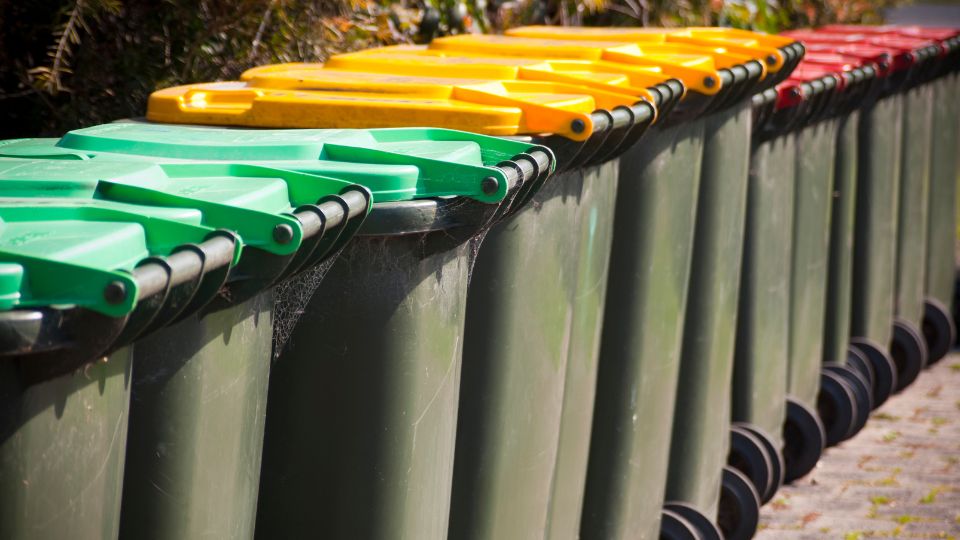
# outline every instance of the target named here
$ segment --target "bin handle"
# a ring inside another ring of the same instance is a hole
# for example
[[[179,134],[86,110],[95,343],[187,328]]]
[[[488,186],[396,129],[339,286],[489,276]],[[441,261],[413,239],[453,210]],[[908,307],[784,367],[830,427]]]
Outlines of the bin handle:
[[[198,278],[201,272],[224,267],[232,263],[236,246],[236,240],[224,234],[215,234],[213,237],[195,246],[197,250],[191,249],[182,249],[164,258],[165,265],[157,262],[150,262],[134,269],[131,273],[137,287],[137,301],[141,301],[175,286]],[[119,281],[113,281],[106,286],[103,292],[105,300],[111,303],[122,302],[128,293],[123,283]],[[203,252],[202,256],[196,250]]]

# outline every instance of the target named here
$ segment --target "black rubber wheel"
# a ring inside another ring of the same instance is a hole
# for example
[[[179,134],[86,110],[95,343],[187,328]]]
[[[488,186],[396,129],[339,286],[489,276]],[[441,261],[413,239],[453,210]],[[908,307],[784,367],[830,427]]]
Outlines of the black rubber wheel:
[[[895,392],[900,392],[914,382],[926,364],[927,354],[926,343],[920,331],[907,321],[897,318],[894,323],[890,348],[890,352],[897,369],[897,384]]]
[[[684,519],[691,525],[702,540],[725,540],[718,526],[705,515],[688,503],[671,501],[664,504],[664,511],[670,511],[680,516]]]
[[[858,348],[850,345],[847,350],[847,355],[846,364],[862,375],[867,382],[870,391],[871,411],[873,408],[873,389],[876,376],[873,366],[865,353]]]
[[[866,356],[871,364],[874,373],[873,386],[873,405],[874,409],[883,405],[897,387],[897,371],[895,363],[888,352],[869,339],[863,338],[853,338],[850,344]]]
[[[826,435],[823,425],[816,413],[810,408],[797,400],[787,397],[787,412],[783,432],[784,443],[785,483],[790,483],[808,474],[817,464],[825,448]]]
[[[727,465],[723,471],[718,513],[718,524],[725,540],[749,540],[756,534],[759,523],[760,511],[760,503],[759,496],[753,485],[748,478],[739,471]]]
[[[769,492],[774,481],[773,474],[773,459],[769,454],[764,444],[747,429],[733,425],[730,432],[730,447],[727,464],[744,474],[751,482],[759,496]]]
[[[922,323],[922,331],[928,350],[928,366],[937,362],[947,355],[956,338],[956,328],[952,317],[947,308],[938,300],[931,298],[926,298],[924,308],[924,315]]]
[[[817,411],[825,429],[827,446],[834,446],[845,440],[852,434],[857,417],[856,400],[853,389],[840,376],[828,371],[821,371],[821,385],[817,401]]]
[[[840,377],[846,382],[853,392],[855,398],[856,410],[856,415],[851,431],[844,440],[851,438],[861,431],[869,419],[869,415],[872,410],[871,390],[868,382],[861,373],[849,365],[835,364],[826,364],[823,369],[832,373]]]
[[[702,537],[692,523],[677,513],[670,510],[664,509],[661,515],[661,527],[659,537],[660,540],[701,540]]]
[[[738,422],[733,425],[748,431],[762,443],[770,459],[771,469],[771,481],[766,492],[759,493],[761,502],[761,505],[768,503],[775,495],[784,482],[784,478],[785,466],[782,452],[771,436],[766,432],[755,425],[743,422]]]

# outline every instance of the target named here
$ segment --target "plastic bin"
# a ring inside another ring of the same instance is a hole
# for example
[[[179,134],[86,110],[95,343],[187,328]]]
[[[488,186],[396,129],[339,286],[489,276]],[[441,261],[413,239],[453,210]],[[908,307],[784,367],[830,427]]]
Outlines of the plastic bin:
[[[832,200],[830,243],[827,291],[822,359],[824,365],[821,377],[821,393],[817,403],[821,416],[829,417],[836,425],[838,419],[851,420],[845,433],[836,427],[827,433],[827,444],[831,445],[852,437],[864,427],[873,407],[873,387],[870,375],[873,371],[868,359],[850,343],[850,332],[852,308],[853,258],[857,190],[859,109],[863,103],[874,99],[883,81],[880,72],[880,65],[872,59],[845,56],[839,59],[812,55],[812,63],[824,61],[827,68],[835,71],[842,79],[842,91],[832,108],[837,124],[835,176]],[[842,390],[845,382],[855,399],[853,409],[846,405],[851,394]]]
[[[554,182],[547,182],[541,195],[529,194],[537,204],[508,218],[509,222],[502,227],[495,227],[487,236],[478,254],[473,276],[472,290],[481,292],[470,295],[476,299],[468,302],[466,340],[483,339],[485,343],[472,347],[468,344],[464,350],[477,355],[487,343],[499,346],[511,339],[516,343],[527,343],[527,366],[533,366],[527,376],[540,376],[544,372],[534,373],[534,369],[546,370],[551,378],[539,388],[522,385],[521,379],[511,386],[498,385],[493,391],[508,393],[502,403],[507,403],[509,399],[528,400],[539,405],[549,405],[548,400],[554,403],[555,410],[559,412],[564,388],[566,359],[546,355],[558,348],[564,355],[570,345],[564,336],[572,333],[570,325],[578,310],[570,303],[574,297],[577,277],[576,259],[568,257],[571,251],[570,238],[580,236],[581,227],[590,227],[588,219],[579,217],[584,207],[578,200],[587,196],[578,194],[583,174],[595,174],[590,170],[584,172],[578,167],[591,161],[599,151],[605,157],[620,146],[620,141],[628,135],[635,138],[653,118],[651,105],[633,99],[634,108],[629,110],[620,109],[607,113],[598,112],[592,116],[599,122],[608,119],[606,126],[596,125],[592,139],[601,138],[584,144],[556,139],[549,140],[548,144],[553,144],[569,170]],[[516,337],[519,327],[503,328],[506,313],[512,320],[523,313],[540,313],[539,321],[530,321],[532,326],[537,323],[544,325],[543,335],[551,347],[531,349],[533,343],[528,340],[518,342]],[[490,365],[486,366],[467,361],[464,365],[464,370],[487,368],[491,373],[521,365],[495,356],[485,359]],[[398,522],[378,519],[364,519],[365,530],[393,535],[406,525],[395,526]],[[543,275],[558,275],[562,281],[543,280],[527,281],[534,278],[528,273],[530,260],[540,260],[542,265],[551,267],[561,262],[556,271],[543,270]],[[482,284],[496,282],[521,284],[514,289],[515,298],[502,294],[499,287],[495,295],[478,289]],[[411,522],[408,529],[411,535],[419,535],[426,531],[428,536],[446,523],[439,520],[443,508],[434,504],[431,512],[437,515],[437,528],[419,526]],[[545,523],[537,523],[534,514],[508,524],[516,530],[522,530],[526,527],[544,528]],[[460,426],[473,425],[462,419],[472,413],[466,404],[472,397],[461,397],[461,413]],[[492,390],[481,386],[482,376],[464,374],[465,380],[477,381],[471,388],[481,392]],[[543,315],[556,310],[557,302],[567,303],[566,316]],[[593,188],[616,189],[609,177],[593,184]],[[477,422],[477,426],[502,413],[493,409],[481,411],[485,419]],[[605,260],[608,255],[599,244],[591,256]],[[526,489],[537,490],[550,485],[539,481],[525,485]],[[396,500],[398,514],[407,504],[398,490]],[[451,512],[451,528],[455,528],[458,518],[456,501]],[[545,222],[553,223],[552,237],[543,238]],[[592,220],[611,219],[603,211],[592,212]],[[422,504],[408,507],[410,513],[427,511]],[[547,396],[547,400],[538,400],[531,393],[531,388],[544,391],[538,396]],[[510,354],[510,358],[521,358],[525,353],[515,348]],[[509,456],[515,459],[526,459],[522,451]],[[514,251],[517,244],[535,249]],[[597,144],[605,139],[609,142],[618,141],[605,147]],[[491,328],[495,333],[487,333],[473,328]],[[543,440],[530,437],[525,440],[538,444]],[[528,124],[515,132],[532,131]],[[471,458],[458,456],[457,464]],[[573,268],[561,259],[574,260]],[[457,448],[470,448],[470,445],[457,443]],[[532,362],[532,358],[543,358],[542,362]],[[543,421],[544,429],[549,428],[549,421]],[[487,489],[496,489],[492,480]],[[588,136],[591,125],[585,121]],[[560,225],[567,232],[558,234]],[[556,433],[551,444],[556,445]],[[617,170],[606,166],[605,171]],[[537,305],[548,307],[536,310]],[[536,288],[525,286],[531,282]],[[536,498],[522,498],[535,502]],[[567,135],[572,132],[565,127]],[[560,419],[557,413],[554,422]],[[545,511],[538,515],[545,517]]]
[[[853,388],[857,398],[856,419],[848,433],[832,437],[834,441],[851,437],[862,428],[873,408],[873,369],[868,359],[849,342],[852,312],[853,258],[858,172],[858,134],[861,106],[875,100],[883,82],[882,66],[887,62],[870,54],[865,55],[850,51],[839,56],[833,55],[833,47],[824,47],[832,52],[828,55],[816,54],[816,47],[810,47],[813,52],[810,57],[810,63],[835,72],[843,78],[843,91],[834,108],[838,124],[836,146],[836,162],[831,214],[831,226],[826,308],[822,356],[825,369],[842,378]],[[845,397],[834,388],[831,396]]]
[[[956,180],[960,164],[957,160],[958,120],[960,113],[955,96],[959,90],[957,72],[960,67],[960,32],[956,28],[890,27],[897,34],[931,40],[939,44],[943,50],[936,66],[927,75],[934,96],[931,143],[930,190],[929,188],[926,276],[924,286],[924,313],[921,327],[928,349],[928,365],[937,362],[948,353],[956,337],[956,329],[951,313],[953,281],[955,262],[953,255],[956,235]]]
[[[867,357],[869,367],[861,373],[872,381],[872,401],[874,408],[881,406],[897,387],[897,365],[891,355],[889,345],[893,338],[897,226],[901,153],[903,104],[896,92],[916,72],[916,62],[912,55],[904,51],[861,43],[864,37],[855,35],[825,34],[807,30],[784,33],[802,40],[811,49],[834,49],[841,54],[875,59],[883,79],[879,87],[861,106],[858,133],[858,161],[853,266],[851,329],[851,342],[856,351],[851,359]]]
[[[895,316],[890,344],[890,353],[896,365],[898,374],[895,391],[902,390],[914,380],[927,362],[926,344],[921,328],[924,309],[924,292],[928,218],[927,212],[930,175],[931,141],[929,135],[932,119],[932,87],[923,84],[934,70],[942,50],[938,45],[928,40],[900,36],[878,27],[830,25],[817,31],[824,35],[835,35],[848,40],[857,40],[869,45],[880,46],[907,56],[913,63],[911,70],[899,70],[904,75],[890,92],[902,101],[900,165],[898,182],[897,223],[894,312]]]
[[[960,93],[960,82],[955,51],[934,83],[934,103],[931,176],[927,254],[928,258],[925,288],[925,311],[922,329],[928,345],[928,364],[932,364],[943,358],[951,349],[957,334],[952,312],[955,265],[954,251],[957,226],[955,203],[957,199],[956,179],[960,165],[956,149],[960,140],[960,105],[955,97]],[[960,49],[960,44],[955,44],[953,49]]]
[[[699,258],[709,260],[712,241],[725,237],[738,246],[743,214],[719,212],[713,202],[696,209],[698,194],[701,202],[731,191],[735,208],[745,192],[749,110],[742,100],[767,74],[758,61],[738,66],[731,64],[703,77],[726,82],[728,86],[715,98],[706,97],[689,83],[690,102],[680,104],[675,120],[696,119],[656,131],[633,153],[624,156],[607,311],[605,317],[593,437],[581,537],[633,537],[658,534],[662,500],[665,482],[675,391],[671,381],[688,376],[680,366],[681,331],[685,317],[690,325],[706,325],[714,313],[692,315],[686,304],[692,257],[699,251],[691,245],[696,215],[698,234],[703,229]],[[535,38],[452,38],[435,41],[431,48],[446,50],[471,50],[480,40],[489,52],[506,52],[511,43],[529,50],[529,54],[614,60],[613,52],[629,54],[622,61],[641,64],[653,48],[646,44],[622,46],[593,39],[606,29],[587,29],[593,42],[576,42],[576,30],[560,29],[561,35],[540,35]],[[709,502],[697,508],[681,503],[664,512],[664,534],[673,534],[678,526],[719,536],[720,532],[701,512],[717,502],[724,452],[712,442],[698,449],[697,433],[682,433],[683,446],[720,454],[720,462],[706,476],[716,476],[716,491]],[[711,391],[717,391],[723,404],[729,400],[730,374],[721,363],[718,381],[707,383],[708,375],[699,380]],[[742,149],[742,176],[719,165],[726,151],[737,156]],[[697,269],[692,277],[706,295],[717,292],[706,284],[711,278]],[[680,57],[693,50],[668,44],[653,56],[669,50]],[[732,60],[708,47],[698,50],[719,62]],[[726,224],[726,235],[705,224],[709,217]],[[741,176],[742,193],[726,189],[725,181],[736,183]],[[739,260],[729,272],[726,276],[739,283]],[[745,490],[752,489],[741,475],[730,472]],[[691,419],[697,421],[704,409],[693,405]],[[698,171],[701,152],[706,152],[705,171]],[[698,114],[719,109],[718,113],[697,119]],[[732,357],[733,327],[729,327],[729,346]],[[724,441],[728,427],[722,427],[718,442]],[[670,182],[663,182],[663,171],[670,171]],[[691,467],[688,473],[692,479],[699,473]],[[735,309],[737,288],[733,286],[733,304]],[[701,425],[715,430],[707,419]],[[744,146],[726,146],[732,140]],[[645,463],[641,469],[627,463]],[[752,500],[754,513],[759,502]],[[720,423],[729,427],[726,417]]]
[[[591,378],[567,378],[566,359],[571,348],[589,352],[583,359],[589,372],[595,369],[595,329],[588,328],[590,312],[599,312],[603,296],[592,291],[594,286],[604,291],[613,195],[616,190],[616,167],[603,164],[641,135],[654,117],[654,106],[645,100],[651,93],[645,89],[635,95],[613,93],[586,86],[502,81],[505,89],[543,88],[542,94],[558,102],[577,92],[590,96],[599,108],[590,140],[582,144],[553,136],[546,142],[555,149],[566,171],[532,197],[533,206],[489,230],[473,270],[464,349],[464,378],[472,383],[461,390],[459,426],[478,426],[475,432],[457,437],[474,437],[474,443],[457,443],[458,448],[478,448],[476,455],[461,449],[456,459],[451,530],[487,511],[509,516],[496,520],[515,534],[544,528],[554,463],[542,460],[544,445],[548,454],[558,452],[558,424],[564,396],[581,392],[590,400],[575,407],[592,406]],[[397,57],[392,64],[396,75],[306,66],[272,66],[247,72],[244,76],[252,87],[284,87],[293,82],[314,90],[344,88],[344,81],[363,81],[373,86],[365,92],[396,91],[407,95],[442,92],[457,82],[451,79],[433,79],[407,74],[416,71],[421,63]],[[531,505],[525,511],[495,494],[485,498],[493,508],[476,505],[477,515],[466,515],[459,504],[458,487],[478,480],[490,480],[474,490],[529,490],[529,494],[515,498]],[[537,422],[490,435],[481,426],[486,423],[520,422],[511,410],[542,408]],[[475,462],[503,459],[504,466],[483,479],[459,479],[484,467]],[[530,100],[521,105],[532,114],[558,116],[540,102]],[[513,440],[515,446],[499,445],[496,439],[514,430],[524,435]],[[582,256],[571,256],[571,236],[586,238],[583,247],[572,246]],[[594,277],[580,274],[580,260],[591,266]],[[467,528],[481,535],[486,525],[472,524]],[[595,285],[579,285],[579,278],[601,280]],[[545,274],[530,274],[527,269],[540,264]],[[530,473],[525,479],[514,473],[519,469]],[[582,487],[561,490],[576,495]],[[571,473],[570,482],[583,481]],[[476,406],[492,402],[496,407]],[[337,66],[349,65],[341,58]],[[486,394],[499,396],[491,401]]]
[[[349,224],[366,215],[370,196],[365,190],[339,180],[260,167],[243,168],[197,163],[166,164],[98,159],[81,161],[46,160],[38,162],[15,160],[3,179],[9,193],[35,198],[40,207],[79,205],[88,214],[91,201],[105,200],[191,209],[178,219],[211,227],[208,240],[179,248],[165,259],[151,260],[133,273],[150,287],[135,289],[122,280],[110,283],[103,293],[108,302],[124,305],[137,298],[137,309],[120,325],[105,351],[136,342],[136,363],[131,375],[130,436],[113,442],[127,445],[120,532],[145,527],[144,535],[179,536],[201,527],[239,534],[252,533],[263,424],[262,403],[265,399],[272,335],[272,299],[268,286],[299,256],[301,262],[320,262],[352,234]],[[167,224],[168,231],[148,229],[152,242],[166,242],[178,230]],[[233,485],[232,497],[213,497],[209,485]],[[197,485],[192,471],[202,467],[209,476]],[[245,257],[237,260],[234,247],[243,242]],[[217,506],[219,522],[208,515],[211,503]],[[171,492],[178,495],[177,504],[164,504]],[[323,249],[311,253],[301,248],[319,244]],[[28,149],[32,141],[10,146]],[[47,197],[74,197],[65,202]],[[328,228],[316,227],[324,219]]]
[[[192,128],[138,124],[116,124],[73,133],[55,149],[65,154],[65,148],[101,150],[93,155],[94,160],[131,159],[147,154],[175,163],[184,159],[224,160],[227,168],[262,168],[268,163],[280,170],[309,171],[355,177],[370,185],[376,198],[388,201],[423,196],[447,196],[460,192],[493,202],[519,186],[518,175],[532,180],[537,165],[531,162],[505,172],[480,164],[480,153],[496,160],[512,150],[529,149],[530,145],[440,130],[332,131],[317,130],[257,131]],[[498,206],[456,198],[443,205],[434,200],[379,204],[380,221],[364,227],[377,226],[393,235],[420,228],[447,229],[467,220],[481,220],[497,210]],[[181,518],[190,511],[203,512],[214,494],[203,491],[223,484],[207,481],[207,487],[171,482],[166,491],[178,490],[182,496],[194,502],[186,508],[169,509],[156,500],[147,518],[152,518],[154,531],[189,534],[197,524]],[[294,324],[288,313],[302,307],[303,295],[309,296],[329,265],[323,266],[286,286],[279,308],[288,310],[278,314],[281,337]],[[339,291],[355,287],[355,294],[375,292],[375,287],[393,287],[397,284],[362,271],[353,276],[341,277],[331,285]],[[362,263],[371,246],[384,243],[382,238],[368,239],[369,231],[353,244],[363,244],[366,248],[351,245],[342,254],[353,264]],[[192,461],[175,455],[153,466],[168,479]],[[242,517],[250,528],[237,534],[251,535],[258,487],[255,474],[252,495]],[[328,320],[345,316],[353,322],[363,314],[348,317],[354,312],[371,308],[347,309],[345,303],[330,305],[336,315],[324,314]],[[323,177],[296,171],[289,174],[302,176],[296,187],[301,197],[311,181]],[[468,248],[449,230],[435,236],[444,236],[464,257]],[[273,379],[291,375],[291,361],[274,363]],[[439,253],[439,261],[451,260],[452,265],[466,266],[448,251]],[[184,427],[194,416],[182,414],[178,421],[179,432],[192,433]],[[262,431],[262,423],[235,429],[237,433]],[[270,339],[259,363],[270,367]],[[265,471],[272,472],[271,447],[267,442]],[[255,455],[259,472],[259,444],[254,448],[247,447],[243,452]],[[250,345],[249,336],[234,336],[233,342]],[[456,295],[457,273],[446,279]],[[403,250],[423,239],[421,235],[403,244]],[[261,410],[261,423],[265,395],[254,403]],[[203,445],[183,445],[191,454]],[[421,430],[438,427],[424,419]],[[232,476],[210,473],[224,483]],[[434,159],[444,154],[456,163]],[[337,223],[331,218],[325,223],[333,228]],[[249,417],[248,407],[237,412]],[[330,277],[338,277],[335,264]],[[311,336],[323,333],[311,328]],[[146,495],[131,500],[150,500]],[[320,245],[317,250],[338,246]],[[352,231],[342,231],[345,239]],[[376,343],[367,337],[365,344]],[[239,156],[247,161],[237,164]],[[546,167],[537,172],[547,174]]]
[[[777,90],[771,89],[753,97],[753,122],[742,265],[731,393],[731,419],[734,423],[728,462],[749,477],[757,489],[761,502],[767,502],[783,482],[784,473],[782,428],[786,417],[789,325],[789,294],[795,172],[795,136],[790,130],[793,118],[799,111],[799,101],[791,106],[778,106]],[[766,455],[756,451],[758,434],[767,445]]]
[[[132,347],[112,345],[125,327],[159,291],[148,278],[166,259],[190,263],[195,253],[176,255],[191,243],[222,251],[227,257],[210,260],[209,271],[232,265],[240,245],[200,223],[199,212],[192,209],[156,208],[114,202],[55,198],[35,199],[0,197],[0,265],[3,269],[3,309],[0,313],[0,350],[4,383],[0,398],[4,410],[0,427],[0,491],[6,504],[0,512],[0,533],[5,538],[68,537],[116,537],[118,533],[129,407]],[[0,160],[0,183],[8,194],[28,197],[43,189],[28,170],[40,171],[47,163]]]

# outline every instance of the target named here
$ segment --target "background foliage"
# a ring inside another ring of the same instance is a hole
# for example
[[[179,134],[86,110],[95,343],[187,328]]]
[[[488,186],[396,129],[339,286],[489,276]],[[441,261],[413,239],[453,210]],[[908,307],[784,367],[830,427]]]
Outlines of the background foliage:
[[[467,32],[496,31],[521,24],[542,23],[574,25],[682,26],[715,24],[775,32],[785,28],[834,22],[879,22],[880,10],[897,0],[382,0],[32,0],[0,0],[0,137],[53,136],[73,128],[143,114],[147,96],[155,89],[182,83],[235,78],[245,69],[258,64],[297,61],[321,61],[333,53],[383,44],[427,41],[435,35]]]

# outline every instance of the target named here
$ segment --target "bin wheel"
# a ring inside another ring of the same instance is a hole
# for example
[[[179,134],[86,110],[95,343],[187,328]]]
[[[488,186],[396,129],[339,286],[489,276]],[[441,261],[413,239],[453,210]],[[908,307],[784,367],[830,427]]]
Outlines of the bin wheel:
[[[825,429],[827,446],[834,446],[845,440],[852,433],[857,416],[856,405],[856,399],[853,389],[840,376],[828,371],[822,371],[820,381],[821,385],[817,400],[817,410]]]
[[[898,317],[894,323],[890,348],[890,352],[897,369],[897,384],[895,392],[900,392],[914,382],[926,364],[927,353],[926,344],[922,335],[912,324]]]
[[[693,526],[699,538],[703,540],[725,540],[718,526],[706,516],[690,504],[684,502],[674,501],[669,501],[664,504],[664,511],[670,511],[680,516]]]
[[[787,414],[783,429],[785,473],[785,483],[790,483],[806,475],[815,467],[821,456],[825,447],[826,434],[822,423],[814,410],[795,399],[787,397]]]
[[[840,377],[850,388],[853,392],[856,408],[856,415],[851,430],[843,440],[851,438],[861,431],[868,421],[872,406],[870,385],[865,377],[859,372],[850,366],[837,363],[838,364],[826,364],[823,369],[832,373]]]
[[[742,473],[732,467],[726,466],[723,471],[718,516],[718,524],[725,540],[749,540],[756,534],[759,523],[760,511],[760,501],[758,493],[748,478]]]
[[[956,328],[952,317],[946,307],[936,299],[926,298],[924,308],[924,315],[922,323],[922,330],[928,349],[928,365],[934,364],[947,355],[956,338]]]
[[[873,386],[873,404],[874,410],[884,404],[893,392],[897,384],[897,372],[895,364],[889,353],[868,338],[853,338],[850,344],[864,354],[868,359],[873,368],[874,373]]]
[[[873,389],[876,376],[875,371],[872,364],[865,353],[858,348],[850,345],[847,350],[847,355],[846,364],[859,373],[868,384],[871,406],[870,410],[873,410]]]
[[[752,424],[744,422],[736,422],[733,426],[746,430],[759,440],[764,447],[772,465],[771,476],[771,482],[767,491],[760,494],[761,505],[771,501],[784,482],[785,467],[783,454],[769,434],[760,428]]]
[[[749,431],[737,425],[732,425],[730,433],[730,447],[728,455],[727,464],[744,474],[751,482],[760,497],[769,492],[774,482],[773,459],[769,454],[765,445]]]
[[[693,524],[679,514],[670,510],[664,509],[661,515],[661,527],[659,537],[660,540],[700,540],[703,538]]]

